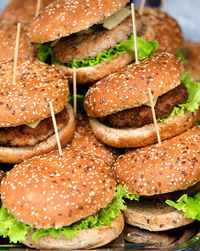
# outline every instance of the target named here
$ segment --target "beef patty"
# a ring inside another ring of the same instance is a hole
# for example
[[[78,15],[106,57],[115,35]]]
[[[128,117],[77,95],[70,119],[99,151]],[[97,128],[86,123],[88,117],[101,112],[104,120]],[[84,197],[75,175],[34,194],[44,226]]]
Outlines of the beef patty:
[[[3,146],[16,146],[20,147],[27,146],[33,146],[39,143],[40,142],[45,140],[54,133],[54,129],[51,116],[41,121],[38,126],[34,129],[29,127],[25,125],[14,127],[0,128],[0,145]],[[67,125],[68,121],[68,114],[66,108],[63,111],[55,115],[58,129],[59,130],[65,125]]]
[[[152,108],[145,105],[142,105],[142,106],[126,110],[121,111],[98,119],[100,120],[100,121],[109,126],[117,128],[136,127],[140,127],[153,123],[153,118],[151,109]],[[173,108],[179,105],[179,104],[183,104],[187,99],[189,95],[185,86],[182,82],[179,86],[163,95],[159,97],[155,106],[155,111],[157,120],[158,119],[162,119],[168,117],[171,112],[172,112]]]

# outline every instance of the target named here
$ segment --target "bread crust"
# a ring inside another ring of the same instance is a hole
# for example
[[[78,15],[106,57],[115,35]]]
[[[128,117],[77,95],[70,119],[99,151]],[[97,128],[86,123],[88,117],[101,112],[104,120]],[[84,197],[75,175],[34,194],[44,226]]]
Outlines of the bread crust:
[[[92,25],[100,23],[107,18],[113,14],[119,11],[122,7],[126,6],[129,1],[127,0],[117,0],[109,1],[105,0],[99,1],[88,0],[87,2],[83,0],[73,1],[66,0],[62,1],[58,0],[55,0],[52,4],[46,7],[33,21],[30,26],[30,30],[29,35],[32,42],[38,43],[42,43],[55,40],[86,29],[92,26]]]
[[[37,155],[44,154],[56,149],[57,149],[57,142],[55,134],[54,134],[48,138],[47,139],[32,147],[8,147],[0,146],[0,162],[5,163],[18,163]],[[69,119],[68,124],[62,127],[59,131],[59,135],[60,141],[62,146],[64,146],[70,141],[73,136],[75,129],[75,116],[72,108],[71,105],[67,104],[66,106],[69,117]]]
[[[122,231],[124,227],[124,220],[121,212],[118,217],[113,221],[113,225],[111,226],[105,226],[93,228],[92,229],[82,230],[75,235],[72,239],[68,239],[64,236],[60,237],[55,237],[48,235],[41,237],[36,241],[33,241],[31,237],[32,233],[33,232],[29,232],[25,240],[21,242],[31,248],[42,249],[60,249],[62,250],[67,249],[71,250],[72,249],[90,249],[102,246],[110,242],[118,237]]]
[[[101,123],[98,119],[94,118],[90,118],[90,125],[92,130],[97,138],[106,144],[113,147],[120,148],[125,148],[140,147],[148,145],[157,142],[157,136],[155,126],[154,124],[146,125],[140,128],[134,128],[118,129],[109,127]],[[160,132],[161,140],[167,139],[182,133],[194,125],[195,121],[196,123],[200,117],[200,110],[196,110],[196,111],[192,113],[187,110],[183,115],[174,117],[175,118],[166,124],[159,122],[158,127],[160,128]]]
[[[182,61],[178,58],[171,54],[164,52],[153,57],[147,58],[139,63],[140,64],[133,63],[102,79],[90,87],[86,95],[84,103],[86,112],[89,117],[101,117],[124,110],[140,106],[149,102],[148,88],[150,88],[154,99],[169,91],[179,85],[181,76],[184,71],[184,67]]]

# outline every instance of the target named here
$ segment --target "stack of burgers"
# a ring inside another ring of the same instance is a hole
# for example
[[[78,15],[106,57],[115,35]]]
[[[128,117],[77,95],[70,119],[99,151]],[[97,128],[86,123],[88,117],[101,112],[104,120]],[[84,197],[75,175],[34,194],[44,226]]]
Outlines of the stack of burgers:
[[[186,67],[188,69],[190,57],[179,26],[174,19],[162,11],[146,7],[141,15],[136,9],[136,22],[139,63],[134,62],[134,43],[130,5],[128,0],[104,1],[80,0],[76,1],[56,0],[41,1],[39,16],[34,17],[33,9],[36,9],[36,0],[13,0],[4,11],[1,21],[0,33],[2,45],[5,49],[0,56],[0,72],[2,89],[0,95],[0,163],[19,163],[12,168],[3,179],[1,186],[0,234],[15,243],[19,242],[38,249],[87,249],[102,246],[117,238],[123,231],[124,221],[131,225],[152,231],[161,231],[180,227],[200,219],[199,213],[200,183],[199,158],[200,128],[193,125],[200,119],[200,85],[185,72],[185,65],[177,55],[183,59],[183,52],[188,59]],[[87,90],[84,102],[85,115],[79,114],[76,119],[71,105],[67,103],[69,92],[73,96],[73,90],[68,85],[72,83],[74,68],[77,76],[78,90],[83,93]],[[16,80],[13,82],[13,61],[15,37],[7,32],[19,21],[23,23]],[[52,102],[63,152],[56,151],[57,143],[51,118],[50,102]],[[149,87],[153,97],[153,103],[158,125],[158,130],[162,141],[161,145],[157,143],[157,132],[153,119],[148,91]],[[12,12],[18,13],[14,19]],[[75,119],[77,126],[75,130]]]

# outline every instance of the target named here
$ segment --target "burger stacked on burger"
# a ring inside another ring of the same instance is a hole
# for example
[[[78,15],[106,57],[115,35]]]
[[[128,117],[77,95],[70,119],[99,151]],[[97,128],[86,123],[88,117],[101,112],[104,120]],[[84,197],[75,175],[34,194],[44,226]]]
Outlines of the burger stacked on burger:
[[[52,102],[53,108],[56,115],[57,124],[61,145],[64,146],[73,136],[75,128],[75,119],[73,110],[71,105],[67,104],[67,99],[69,92],[68,82],[65,77],[62,76],[58,70],[37,60],[36,61],[28,60],[20,64],[20,59],[16,72],[16,81],[13,81],[13,60],[0,60],[0,73],[1,77],[0,82],[1,86],[0,97],[0,162],[9,163],[17,163],[36,155],[48,152],[57,148],[57,143],[52,121],[49,102]]]
[[[199,93],[200,85],[192,80],[187,74],[182,75],[184,71],[183,63],[180,59],[169,53],[164,52],[152,57],[139,62],[139,64],[133,63],[110,75],[102,79],[93,85],[88,91],[85,98],[85,109],[87,114],[90,118],[90,125],[96,137],[108,145],[119,148],[141,147],[151,144],[157,141],[156,129],[153,120],[151,108],[149,103],[150,101],[148,90],[150,87],[154,101],[154,106],[160,134],[162,140],[172,137],[181,133],[193,126],[200,116],[200,112],[199,108],[200,102]]]
[[[29,34],[31,42],[40,43],[38,46],[39,52],[38,54],[41,61],[51,63],[55,63],[58,68],[63,71],[72,82],[73,68],[76,68],[77,83],[91,83],[111,73],[128,64],[134,60],[134,45],[132,31],[132,20],[130,8],[127,8],[128,0],[117,0],[109,2],[104,0],[99,2],[90,0],[86,2],[82,0],[74,1],[57,1],[47,6],[31,24]],[[140,60],[150,55],[153,55],[158,46],[157,42],[149,42],[141,40],[154,40],[154,33],[153,29],[144,24],[137,11],[136,14],[136,24],[139,36],[138,41],[138,47]]]

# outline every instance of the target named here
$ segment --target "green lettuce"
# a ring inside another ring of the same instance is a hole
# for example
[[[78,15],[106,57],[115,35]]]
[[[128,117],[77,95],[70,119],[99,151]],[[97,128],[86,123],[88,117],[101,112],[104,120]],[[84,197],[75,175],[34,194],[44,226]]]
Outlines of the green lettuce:
[[[187,100],[184,104],[182,104],[177,107],[175,107],[171,113],[167,118],[163,119],[158,119],[159,123],[160,122],[168,123],[171,120],[176,116],[178,115],[179,116],[183,114],[185,110],[187,110],[191,112],[193,112],[199,108],[200,104],[200,82],[196,82],[192,77],[190,77],[188,72],[187,72],[182,75],[182,81],[185,85],[189,94],[189,96]]]
[[[76,68],[93,66],[105,61],[107,61],[118,55],[125,53],[127,51],[132,51],[134,54],[134,40],[133,35],[130,35],[129,39],[125,40],[119,44],[118,43],[114,49],[110,49],[103,52],[99,53],[97,57],[89,57],[86,59],[74,59],[70,62],[65,64],[57,60],[56,59],[54,54],[53,53],[53,47],[51,47],[51,41],[50,43],[38,44],[37,49],[38,47],[38,54],[40,61],[44,62],[48,62],[52,63],[56,62],[71,68]],[[149,56],[153,56],[155,52],[158,48],[158,41],[145,41],[138,37],[137,36],[138,48],[138,56],[139,60],[143,60]]]
[[[183,211],[185,214],[187,218],[189,218],[200,221],[200,193],[198,193],[193,196],[189,196],[186,194],[185,194],[179,198],[176,202],[170,201],[172,200],[167,200],[166,203],[170,206],[175,208],[180,211]]]
[[[187,62],[187,60],[184,54],[184,49],[183,48],[181,49],[177,52],[176,51],[175,56],[179,57],[185,65]]]
[[[31,230],[35,230],[32,236],[33,240],[37,240],[40,237],[49,234],[55,237],[59,237],[63,235],[67,238],[70,239],[81,230],[97,227],[109,225],[110,226],[112,225],[113,221],[119,214],[121,210],[126,210],[126,207],[124,199],[136,200],[140,199],[138,194],[133,194],[127,191],[126,187],[119,185],[114,199],[104,208],[100,209],[99,213],[94,216],[90,216],[86,219],[80,222],[72,224],[71,226],[58,228],[58,229],[53,228],[45,229],[33,229],[33,228],[15,220],[13,216],[9,214],[7,210],[3,204],[0,210],[0,235],[4,237],[9,237],[11,242],[15,243],[20,242],[24,240],[28,231]]]

